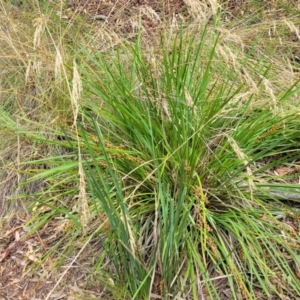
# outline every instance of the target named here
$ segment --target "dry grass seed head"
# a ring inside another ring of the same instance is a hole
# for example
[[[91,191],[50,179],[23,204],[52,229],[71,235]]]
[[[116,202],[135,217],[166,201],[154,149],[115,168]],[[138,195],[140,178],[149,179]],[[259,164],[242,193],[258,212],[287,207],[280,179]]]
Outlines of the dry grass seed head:
[[[56,47],[56,51],[55,60],[54,70],[55,80],[60,80],[62,71],[63,64],[63,60],[62,53],[58,47]]]
[[[259,76],[262,78],[262,82],[264,86],[266,91],[270,97],[272,105],[271,104],[272,110],[274,115],[277,115],[279,110],[278,106],[277,105],[277,100],[273,90],[273,88],[270,81],[266,78],[262,76]]]
[[[250,167],[249,166],[249,159],[245,153],[242,150],[237,143],[231,136],[227,135],[226,136],[231,146],[236,154],[238,158],[242,160],[244,165],[246,166],[246,172],[248,176],[248,186],[251,193],[252,194],[255,189],[255,185],[253,179],[253,173]]]
[[[85,174],[83,168],[82,160],[81,156],[80,143],[77,131],[77,120],[79,112],[79,101],[81,96],[82,90],[82,83],[75,59],[73,61],[73,70],[72,89],[70,97],[72,107],[73,115],[73,126],[76,130],[77,139],[78,145],[78,155],[79,159],[78,163],[79,163],[78,167],[79,183],[79,201],[81,205],[82,210],[81,219],[84,230],[86,231],[89,217],[89,208],[87,200],[86,191]]]
[[[136,241],[133,232],[131,228],[131,222],[128,215],[125,213],[121,213],[120,216],[121,221],[123,222],[124,226],[126,229],[129,235],[129,241],[131,249],[128,249],[135,259],[136,258],[137,258],[136,252],[137,250]]]
[[[217,10],[219,6],[216,0],[209,0],[205,1],[195,0],[184,0],[184,2],[188,8],[190,15],[196,20],[206,20],[210,19],[212,15],[216,14]]]
[[[154,21],[155,19],[159,24],[161,21],[160,17],[150,6],[146,5],[145,6],[141,6],[139,10],[142,16],[143,15],[144,15],[149,18],[149,19]]]
[[[86,188],[85,175],[82,162],[81,155],[79,155],[79,164],[78,168],[79,180],[79,199],[81,206],[81,222],[84,230],[86,232],[89,219],[90,216],[88,203],[87,198]]]
[[[77,66],[76,60],[74,58],[73,63],[73,72],[72,87],[71,98],[71,102],[73,113],[73,126],[76,127],[77,119],[79,111],[79,102],[81,94],[83,89],[82,87],[82,83],[79,72]]]
[[[291,32],[295,33],[299,41],[300,41],[300,31],[294,23],[289,20],[286,20],[285,18],[284,22],[289,28],[291,31]]]
[[[34,50],[40,48],[41,44],[41,39],[46,27],[49,20],[49,17],[45,15],[41,15],[41,16],[33,20],[33,25],[36,29],[34,35],[33,46],[34,44]]]

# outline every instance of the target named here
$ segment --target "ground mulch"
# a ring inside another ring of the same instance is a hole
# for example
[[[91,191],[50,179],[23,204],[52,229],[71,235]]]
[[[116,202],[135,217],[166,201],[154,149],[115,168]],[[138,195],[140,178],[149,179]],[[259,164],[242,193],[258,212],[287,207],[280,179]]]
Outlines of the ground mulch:
[[[136,0],[131,1],[125,0],[101,1],[85,0],[72,0],[68,2],[66,15],[69,19],[74,13],[86,17],[87,21],[94,23],[96,25],[105,23],[105,24],[114,28],[114,30],[125,35],[125,37],[130,37],[130,34],[135,33],[140,26],[141,25],[144,30],[148,32],[155,30],[164,26],[165,22],[180,16],[188,16],[188,8],[183,0],[164,0],[166,1]]]
[[[72,225],[69,219],[59,218],[50,221],[35,233],[31,235],[26,226],[29,216],[22,213],[17,213],[11,218],[0,231],[0,300],[5,299],[9,300],[13,299],[24,300],[43,300],[47,299],[56,300],[60,299],[67,300],[74,300],[80,297],[90,297],[87,299],[113,299],[111,298],[105,298],[108,294],[104,287],[95,280],[90,279],[91,261],[89,258],[92,252],[95,257],[99,249],[99,245],[91,240],[87,248],[83,247],[80,243],[73,245],[74,251],[72,257],[66,259],[61,266],[59,272],[55,272],[65,244],[62,238],[66,233],[67,227]]]
[[[183,0],[167,0],[163,1],[141,0],[134,0],[130,1],[126,0],[102,1],[86,0],[72,0],[68,2],[68,8],[74,12],[90,15],[92,17],[98,15],[102,15],[107,16],[111,20],[115,20],[121,17],[126,18],[131,15],[144,8],[151,10],[161,17],[170,16],[174,14],[182,12],[186,6]]]

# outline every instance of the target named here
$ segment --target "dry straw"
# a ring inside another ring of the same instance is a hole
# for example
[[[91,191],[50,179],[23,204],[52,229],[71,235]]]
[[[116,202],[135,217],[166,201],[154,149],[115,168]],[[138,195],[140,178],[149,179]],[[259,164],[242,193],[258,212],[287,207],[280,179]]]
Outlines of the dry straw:
[[[89,210],[86,193],[86,188],[85,177],[82,160],[81,156],[80,143],[76,125],[79,111],[79,102],[82,91],[82,83],[75,59],[73,61],[73,74],[72,85],[71,98],[71,102],[73,113],[73,125],[76,130],[77,139],[78,147],[78,164],[79,186],[79,201],[81,205],[81,220],[84,231],[87,227],[89,216]]]

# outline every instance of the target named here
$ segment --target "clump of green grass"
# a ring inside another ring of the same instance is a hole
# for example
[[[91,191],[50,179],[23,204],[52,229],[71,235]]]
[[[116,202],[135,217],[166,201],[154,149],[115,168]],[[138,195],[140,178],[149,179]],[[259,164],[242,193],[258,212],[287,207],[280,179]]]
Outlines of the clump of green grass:
[[[299,211],[294,207],[299,201],[299,187],[295,182],[296,175],[278,176],[271,171],[286,164],[292,169],[299,160],[299,124],[296,106],[299,89],[298,83],[292,83],[294,74],[279,61],[277,56],[270,57],[270,47],[257,38],[254,45],[249,41],[251,34],[241,24],[236,28],[223,27],[221,19],[206,25],[195,23],[163,30],[155,40],[155,32],[150,39],[138,32],[129,42],[110,32],[110,45],[107,39],[108,33],[104,27],[97,38],[83,35],[90,29],[80,24],[84,29],[76,41],[69,39],[78,27],[64,24],[56,14],[49,13],[48,17],[36,19],[36,30],[23,36],[8,28],[12,36],[2,35],[1,62],[11,73],[1,81],[6,88],[2,94],[0,117],[2,133],[11,138],[4,147],[16,146],[14,167],[10,166],[8,151],[1,146],[1,154],[5,153],[5,170],[14,169],[18,180],[17,185],[22,188],[15,193],[31,216],[27,225],[33,233],[52,221],[59,222],[58,232],[63,234],[57,243],[41,257],[41,264],[50,256],[56,258],[54,265],[59,268],[66,257],[73,256],[75,261],[91,241],[95,242],[97,255],[91,254],[91,276],[109,290],[113,299],[146,299],[150,298],[179,299],[221,299],[223,290],[232,299],[268,299],[274,295],[293,297],[300,293],[298,274],[299,239],[296,228]],[[15,55],[12,60],[7,54],[13,47]],[[29,61],[23,53],[33,53]],[[288,28],[281,22],[283,35]],[[291,77],[282,76],[282,70]]]
[[[206,295],[213,299],[220,299],[222,289],[228,288],[235,299],[241,298],[254,299],[257,293],[265,297],[299,294],[298,280],[292,266],[297,265],[298,239],[292,232],[279,233],[283,226],[278,217],[289,215],[290,208],[265,187],[270,186],[273,191],[282,187],[265,171],[287,162],[293,162],[299,159],[299,130],[296,112],[282,113],[280,108],[300,89],[294,86],[270,100],[262,99],[250,91],[248,86],[239,79],[233,67],[226,65],[224,57],[216,52],[220,37],[215,31],[202,29],[202,34],[196,33],[187,37],[182,30],[162,41],[159,52],[154,55],[152,51],[142,51],[140,36],[133,47],[127,44],[123,48],[106,53],[93,53],[83,52],[82,57],[89,58],[82,66],[85,89],[98,98],[98,102],[88,107],[81,130],[87,146],[86,158],[84,166],[91,191],[91,202],[108,223],[103,233],[104,245],[114,267],[110,272],[114,283],[113,288],[135,299],[147,298],[151,294],[168,298],[173,297],[198,299]],[[268,81],[268,67],[262,63],[260,76]],[[236,63],[247,70],[248,59],[244,57]],[[298,193],[299,187],[286,183],[284,187]],[[279,290],[277,282],[286,282]],[[263,84],[262,80],[256,86],[259,90]]]

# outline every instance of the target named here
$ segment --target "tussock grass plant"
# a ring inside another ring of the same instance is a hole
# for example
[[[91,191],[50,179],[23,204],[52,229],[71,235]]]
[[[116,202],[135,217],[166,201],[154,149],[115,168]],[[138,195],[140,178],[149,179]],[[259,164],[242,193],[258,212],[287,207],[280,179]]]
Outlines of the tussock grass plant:
[[[106,53],[89,53],[85,51],[81,55],[89,60],[82,65],[85,90],[98,97],[98,102],[87,109],[81,130],[88,148],[85,167],[94,205],[105,217],[109,225],[105,228],[105,246],[114,266],[113,279],[115,287],[128,285],[128,296],[138,299],[154,294],[167,298],[220,299],[221,287],[227,287],[234,299],[253,299],[257,293],[269,297],[273,295],[294,295],[299,293],[298,279],[291,265],[297,265],[298,238],[290,234],[280,234],[278,218],[289,208],[265,187],[270,185],[272,190],[281,187],[265,171],[280,165],[284,161],[295,162],[299,157],[299,131],[297,113],[282,113],[280,109],[293,94],[298,93],[298,86],[293,86],[269,105],[266,98],[262,104],[255,93],[247,93],[249,87],[241,82],[234,70],[216,50],[220,37],[216,30],[203,29],[186,37],[183,28],[167,39],[162,39],[159,54],[142,50],[140,35],[133,46],[126,44],[120,49]],[[261,77],[268,79],[268,67],[263,64]],[[248,61],[246,56],[238,62],[241,67],[247,68]],[[295,189],[295,193],[300,190],[297,186],[287,184],[285,188]],[[286,282],[279,290],[276,282]],[[264,84],[262,80],[256,84],[257,89]],[[254,103],[261,103],[255,109],[251,108]]]
[[[300,87],[296,81],[296,65],[290,61],[286,66],[271,49],[293,26],[278,21],[278,40],[272,35],[268,41],[265,34],[270,27],[259,20],[253,25],[261,34],[254,39],[245,22],[239,22],[237,27],[222,24],[222,15],[214,22],[173,25],[149,36],[139,31],[128,41],[103,26],[95,36],[89,26],[75,20],[62,21],[56,11],[47,6],[47,14],[39,7],[34,29],[26,32],[27,11],[19,17],[25,20],[16,30],[10,13],[1,11],[8,21],[5,31],[0,31],[2,75],[1,84],[0,137],[4,142],[0,146],[2,165],[1,177],[2,191],[0,205],[3,217],[15,197],[26,212],[31,234],[54,224],[59,238],[33,267],[49,263],[58,269],[69,256],[72,260],[53,289],[59,284],[84,250],[90,249],[92,279],[109,291],[111,299],[245,299],[293,298],[300,294],[299,279],[299,185],[296,180],[299,172],[299,114],[297,108]],[[277,172],[282,165],[293,171],[283,175]],[[215,16],[220,7],[214,6]],[[4,184],[12,178],[11,185]]]

